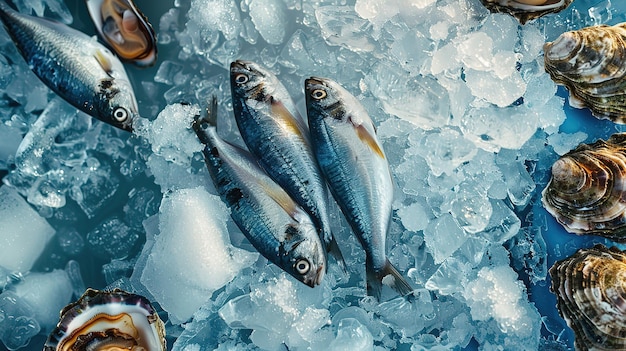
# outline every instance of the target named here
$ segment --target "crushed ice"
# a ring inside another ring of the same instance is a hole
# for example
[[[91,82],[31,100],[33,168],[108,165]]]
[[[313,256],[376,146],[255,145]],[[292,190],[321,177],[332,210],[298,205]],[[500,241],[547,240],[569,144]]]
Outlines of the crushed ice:
[[[157,68],[142,72],[131,69],[142,115],[146,117],[133,137],[79,113],[47,90],[30,72],[4,32],[0,33],[0,165],[4,184],[0,192],[0,339],[10,350],[37,343],[52,328],[59,310],[85,288],[121,287],[151,297],[169,316],[167,328],[174,350],[313,349],[347,350],[538,349],[540,344],[566,348],[560,337],[565,327],[529,299],[529,290],[545,285],[547,256],[544,217],[527,215],[536,202],[551,162],[590,136],[584,131],[558,132],[565,120],[564,101],[543,69],[542,45],[562,32],[586,25],[623,21],[626,8],[614,2],[584,0],[562,13],[522,26],[506,14],[491,14],[476,0],[321,0],[313,2],[290,0],[177,0],[173,9],[159,3],[161,18],[150,18],[158,33],[162,56]],[[189,123],[214,93],[219,98],[219,134],[236,143],[240,142],[233,121],[227,67],[233,59],[255,60],[277,72],[303,112],[302,80],[312,75],[333,77],[356,95],[372,115],[390,160],[397,187],[388,241],[389,259],[415,284],[415,300],[410,303],[385,290],[382,304],[365,295],[363,254],[336,208],[331,213],[351,275],[347,278],[333,265],[321,286],[313,290],[293,280],[257,254],[232,222],[212,186]],[[19,1],[20,10],[72,22],[72,16],[62,1]],[[139,7],[153,5],[137,0]]]

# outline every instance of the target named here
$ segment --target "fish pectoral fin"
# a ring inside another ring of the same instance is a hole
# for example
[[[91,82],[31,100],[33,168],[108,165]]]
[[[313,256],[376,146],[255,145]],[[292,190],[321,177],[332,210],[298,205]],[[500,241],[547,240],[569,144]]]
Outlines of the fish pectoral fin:
[[[295,220],[299,222],[298,215],[301,211],[300,209],[293,199],[283,190],[279,186],[275,185],[273,186],[269,184],[263,184],[261,185],[267,194]]]
[[[106,73],[110,75],[111,74],[113,70],[112,68],[112,64],[111,60],[107,57],[106,53],[102,52],[103,51],[99,49],[98,48],[94,54],[94,57],[98,63]]]
[[[358,124],[352,123],[359,139],[364,143],[377,155],[381,158],[385,160],[385,156],[381,146],[380,146],[376,137],[373,131],[368,130],[363,124]]]
[[[290,132],[295,134],[299,136],[300,138],[304,138],[303,131],[304,131],[303,126],[297,118],[287,109],[283,103],[274,99],[271,99],[271,111],[272,115],[279,117],[282,126]]]

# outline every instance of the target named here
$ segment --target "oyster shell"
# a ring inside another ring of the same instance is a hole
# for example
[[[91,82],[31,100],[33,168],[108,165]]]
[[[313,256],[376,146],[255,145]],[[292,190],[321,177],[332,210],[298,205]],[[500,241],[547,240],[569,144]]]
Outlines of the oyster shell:
[[[117,54],[121,58],[126,61],[130,61],[139,66],[152,66],[156,61],[157,53],[156,36],[152,26],[131,0],[86,0],[87,7],[98,32],[103,39]]]
[[[626,350],[626,293],[624,289],[626,285],[626,254],[615,247],[609,248],[599,244],[589,249],[581,249],[568,258],[557,262],[550,268],[550,275],[552,279],[551,291],[557,295],[557,305],[559,312],[575,334],[575,345],[577,350]]]
[[[626,133],[619,133],[611,136],[607,141],[599,140],[592,144],[583,144],[559,158],[552,166],[552,177],[542,193],[542,202],[546,210],[554,216],[565,228],[569,233],[584,234],[594,234],[603,236],[619,242],[626,242]]]
[[[150,303],[146,298],[117,289],[110,291],[100,291],[92,289],[88,289],[79,300],[65,307],[61,312],[61,317],[59,322],[48,338],[44,346],[44,351],[95,350],[133,350],[162,351],[166,350],[165,337],[165,331],[163,323]]]
[[[565,86],[570,92],[569,102],[572,107],[579,108],[588,107],[594,116],[600,119],[609,119],[617,123],[626,124],[626,22],[613,26],[599,25],[563,33],[553,42],[549,42],[544,45],[544,55],[545,69],[556,83]]]
[[[571,4],[573,0],[481,0],[482,4],[492,12],[501,12],[508,13],[517,18],[522,25],[529,21],[550,13],[556,13],[566,8]]]

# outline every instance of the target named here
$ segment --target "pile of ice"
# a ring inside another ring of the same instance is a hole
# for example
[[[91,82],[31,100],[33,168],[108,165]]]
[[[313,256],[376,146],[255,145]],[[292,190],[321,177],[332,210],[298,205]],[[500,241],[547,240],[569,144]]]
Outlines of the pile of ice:
[[[542,235],[546,228],[532,213],[552,161],[587,138],[583,132],[565,134],[558,131],[565,119],[564,101],[543,68],[542,44],[565,30],[596,23],[613,23],[623,18],[626,9],[608,1],[579,1],[564,13],[521,26],[507,14],[491,14],[476,0],[321,0],[313,2],[290,0],[181,0],[151,20],[158,32],[161,59],[156,68],[142,72],[132,69],[142,116],[154,116],[140,122],[133,137],[78,112],[46,89],[31,73],[4,32],[0,35],[0,168],[5,174],[0,192],[0,340],[11,350],[28,344],[36,348],[54,325],[59,309],[85,290],[82,281],[93,288],[121,287],[147,296],[163,309],[173,350],[313,349],[350,350],[537,349],[544,344],[563,350],[567,344],[560,336],[566,325],[551,311],[537,310],[527,290],[546,289],[547,251]],[[258,255],[230,219],[228,211],[216,195],[190,124],[215,94],[219,102],[219,133],[227,140],[241,144],[232,115],[227,67],[235,59],[253,60],[275,70],[304,113],[303,79],[313,75],[334,78],[359,98],[374,119],[388,155],[396,184],[394,212],[387,243],[389,258],[414,285],[414,299],[406,300],[387,288],[380,303],[365,294],[364,253],[335,206],[331,216],[349,271],[348,278],[333,264],[320,287],[313,289],[300,284]],[[63,4],[48,0],[27,5],[38,13],[45,7],[63,17]],[[153,5],[136,1],[139,7]]]

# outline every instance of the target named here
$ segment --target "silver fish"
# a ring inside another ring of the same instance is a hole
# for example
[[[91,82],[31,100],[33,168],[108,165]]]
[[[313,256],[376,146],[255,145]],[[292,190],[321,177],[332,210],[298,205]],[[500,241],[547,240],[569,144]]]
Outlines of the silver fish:
[[[309,216],[286,192],[264,173],[248,152],[219,138],[215,125],[216,111],[216,103],[214,99],[208,116],[196,119],[193,126],[198,137],[205,146],[203,152],[209,172],[222,199],[231,210],[231,217],[251,243],[262,255],[298,280],[312,287],[320,284],[325,273],[326,256],[315,227]]]
[[[388,163],[381,144],[377,139],[375,127],[368,114],[356,98],[337,83],[329,79],[312,77],[305,81],[306,103],[309,126],[314,150],[321,169],[337,202],[366,253],[366,265],[368,294],[380,298],[383,277],[392,275],[395,281],[391,284],[402,296],[412,292],[412,288],[386,257],[386,237],[391,215],[393,195],[393,183]]]
[[[237,60],[230,65],[230,78],[234,115],[241,135],[248,148],[268,175],[282,187],[312,218],[327,249],[345,270],[345,264],[339,248],[330,228],[330,223],[327,211],[327,197],[326,186],[322,177],[310,144],[306,123],[299,114],[292,99],[287,90],[274,74],[259,65],[252,62]]]
[[[10,8],[4,1],[0,1],[0,19],[20,52],[33,72],[52,90],[75,107],[98,119],[121,129],[132,131],[132,121],[139,116],[134,92],[122,63],[105,47],[92,38],[61,23],[42,18],[21,14]]]
[[[121,59],[131,62],[138,66],[145,67],[152,66],[156,62],[157,54],[157,45],[155,32],[145,16],[136,6],[132,0],[86,0],[87,8],[99,34],[103,39],[116,53]]]

